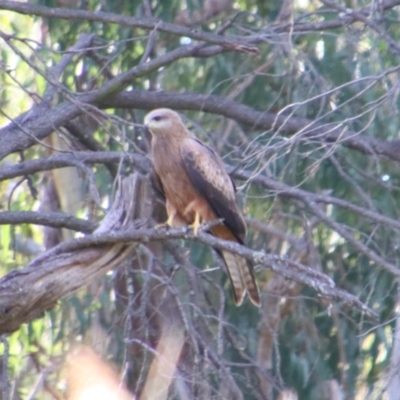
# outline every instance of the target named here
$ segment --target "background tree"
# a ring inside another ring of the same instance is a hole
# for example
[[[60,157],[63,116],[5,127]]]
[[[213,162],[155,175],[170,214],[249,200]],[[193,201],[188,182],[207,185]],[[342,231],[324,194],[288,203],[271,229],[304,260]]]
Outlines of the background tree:
[[[163,397],[178,399],[284,399],[397,399],[400,387],[397,313],[398,307],[400,141],[399,136],[399,0],[365,1],[168,0],[152,1],[49,0],[24,3],[0,0],[1,71],[0,76],[0,243],[0,318],[1,346],[0,379],[3,399],[62,399],[65,395],[65,377],[60,370],[65,356],[76,343],[86,343],[117,365],[128,388],[138,399],[155,398],[153,390],[164,387]],[[158,106],[178,110],[197,135],[220,153],[236,183],[249,230],[246,247],[232,245],[229,249],[255,261],[263,304],[259,311],[247,301],[241,308],[235,307],[224,267],[210,247],[229,246],[203,232],[196,238],[183,230],[155,231],[154,225],[165,218],[165,210],[149,184],[149,138],[141,125],[145,112]],[[99,226],[96,235],[74,240],[78,232],[89,234]],[[118,180],[124,188],[113,202]],[[169,373],[157,375],[157,367]]]

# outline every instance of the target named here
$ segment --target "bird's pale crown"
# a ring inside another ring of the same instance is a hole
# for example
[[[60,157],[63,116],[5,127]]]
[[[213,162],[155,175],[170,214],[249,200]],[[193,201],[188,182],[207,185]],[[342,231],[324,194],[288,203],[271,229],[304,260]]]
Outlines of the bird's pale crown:
[[[162,134],[182,125],[181,119],[177,113],[169,109],[165,108],[161,108],[152,111],[145,116],[144,123],[149,129],[153,135]]]

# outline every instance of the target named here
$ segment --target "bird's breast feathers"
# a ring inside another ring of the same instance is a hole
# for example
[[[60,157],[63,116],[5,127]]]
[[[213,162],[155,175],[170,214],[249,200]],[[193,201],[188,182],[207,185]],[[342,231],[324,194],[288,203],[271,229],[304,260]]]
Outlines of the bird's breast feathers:
[[[153,145],[153,164],[156,172],[161,180],[165,193],[166,197],[174,206],[178,210],[182,210],[186,208],[188,204],[200,195],[193,186],[182,162],[179,147],[169,141],[157,140]]]

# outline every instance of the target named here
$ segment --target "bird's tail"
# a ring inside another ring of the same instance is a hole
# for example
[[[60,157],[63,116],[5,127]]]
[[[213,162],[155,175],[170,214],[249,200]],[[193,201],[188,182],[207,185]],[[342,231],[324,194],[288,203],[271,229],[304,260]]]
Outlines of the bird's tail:
[[[236,305],[239,306],[242,304],[245,294],[248,293],[251,302],[258,307],[260,306],[260,297],[258,288],[251,263],[241,256],[225,251],[221,251],[221,253],[226,265],[233,290]]]

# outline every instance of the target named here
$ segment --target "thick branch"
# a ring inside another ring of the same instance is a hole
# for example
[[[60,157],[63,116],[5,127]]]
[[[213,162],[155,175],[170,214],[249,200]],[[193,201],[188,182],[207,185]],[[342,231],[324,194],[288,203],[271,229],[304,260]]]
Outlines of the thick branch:
[[[32,160],[0,168],[0,181],[44,171],[71,166],[77,166],[79,163],[92,165],[98,163],[116,163],[125,162],[132,165],[143,173],[148,173],[152,170],[150,160],[145,157],[138,154],[131,153],[107,152],[77,152],[61,154],[38,160]],[[253,176],[251,172],[244,170],[239,171],[231,166],[228,166],[228,170],[236,178],[258,184],[270,191],[274,191],[278,195],[284,197],[288,197],[300,200],[304,203],[314,202],[316,203],[331,204],[353,212],[363,217],[384,225],[400,230],[400,222],[395,219],[389,217],[339,198],[323,194],[315,193],[304,190],[300,188],[290,186],[264,175]]]
[[[306,119],[257,111],[241,104],[214,96],[189,95],[181,94],[133,92],[121,94],[112,98],[112,94],[117,94],[136,78],[169,64],[182,57],[199,56],[205,48],[191,45],[181,47],[148,62],[139,65],[111,80],[101,88],[90,93],[84,94],[63,103],[51,110],[44,111],[39,105],[23,115],[8,126],[0,130],[0,159],[12,152],[24,149],[40,141],[54,130],[70,121],[84,112],[87,105],[94,105],[102,107],[124,108],[129,107],[148,109],[160,106],[166,106],[178,109],[194,109],[217,113],[235,119],[239,122],[260,129],[274,129],[288,135],[298,134],[298,136],[334,143],[339,143],[366,154],[381,155],[400,162],[400,140],[387,141],[373,138],[346,129],[340,124],[333,123],[321,124]],[[180,26],[146,18],[136,18],[114,14],[62,8],[51,8],[24,3],[0,0],[0,8],[52,18],[66,18],[92,20],[124,24],[149,29],[159,29],[167,32],[190,37],[210,43],[214,43],[217,48],[236,50],[240,40],[249,41],[250,37],[223,36],[196,31]],[[380,3],[380,10],[387,10],[399,4],[400,0],[392,0]],[[349,22],[357,19],[351,11],[348,15],[343,16],[340,20]],[[357,15],[369,15],[370,6],[357,12]],[[250,39],[254,41],[260,40],[264,35],[258,35]],[[207,56],[214,55],[214,51],[203,54]],[[240,42],[239,49],[245,44]],[[289,27],[293,34],[293,25]]]
[[[134,251],[138,243],[119,243],[115,242],[100,246],[93,245],[71,251],[58,252],[50,251],[35,260],[25,268],[13,271],[1,279],[0,300],[0,332],[8,333],[18,329],[21,324],[32,320],[43,314],[44,311],[54,307],[58,300],[72,293],[90,282],[96,277],[117,266],[124,262]],[[134,174],[120,182],[119,188],[112,208],[96,231],[99,234],[117,229],[123,229],[128,226],[136,226],[133,220],[134,212],[134,205],[132,201],[136,192],[144,180],[138,174]]]
[[[259,50],[254,46],[252,46],[246,38],[238,36],[223,36],[211,33],[202,32],[201,30],[187,28],[183,26],[169,23],[153,18],[148,18],[144,17],[138,18],[125,15],[109,13],[100,11],[95,12],[68,8],[52,8],[43,6],[4,0],[0,0],[0,9],[5,9],[23,14],[41,16],[41,17],[79,20],[95,22],[114,23],[119,25],[145,29],[148,30],[156,30],[180,36],[185,36],[197,40],[221,46],[228,49],[232,50],[258,54]]]
[[[121,93],[109,98],[93,95],[93,104],[102,108],[134,108],[147,110],[159,107],[168,107],[179,110],[196,110],[219,114],[255,129],[269,130],[273,128],[290,136],[302,131],[301,136],[326,142],[340,144],[368,155],[380,155],[400,163],[400,140],[389,141],[378,139],[351,131],[343,132],[343,128],[337,124],[326,124],[322,125],[305,118],[285,116],[263,111],[257,111],[250,107],[222,97],[207,95],[183,93],[134,91]],[[0,152],[0,158],[5,156],[9,153],[35,144],[34,137],[39,138],[45,137],[55,129],[68,123],[71,119],[83,113],[85,109],[65,102],[45,114],[39,113],[31,117],[24,125],[25,131],[29,131],[31,135],[20,137],[25,133],[21,133],[17,126],[11,124],[0,130],[1,137],[0,144],[5,146]],[[17,135],[19,139],[15,140]]]
[[[94,222],[74,217],[74,216],[59,212],[44,212],[22,211],[16,212],[0,212],[0,225],[33,224],[47,226],[55,228],[65,228],[84,233],[91,233],[96,229],[98,224]]]
[[[70,101],[65,101],[56,107],[50,110],[44,110],[41,104],[20,116],[4,128],[0,129],[0,160],[12,152],[20,151],[38,143],[58,128],[85,112],[88,106],[95,105],[105,99],[118,93],[126,88],[136,78],[142,76],[167,65],[179,59],[195,55],[201,50],[200,46],[189,45],[187,46],[182,46],[153,60],[138,65],[112,79],[99,89],[71,98]]]
[[[185,230],[130,229],[121,232],[115,231],[107,234],[93,235],[65,242],[45,253],[23,269],[13,271],[0,280],[0,334],[10,332],[18,328],[21,323],[29,321],[39,316],[47,309],[53,307],[59,299],[70,294],[87,283],[96,276],[121,263],[127,255],[131,253],[137,244],[174,239],[186,239],[199,242],[220,249],[236,253],[284,277],[314,288],[322,297],[341,301],[346,304],[360,309],[371,317],[375,317],[374,312],[367,307],[354,296],[340,289],[334,287],[334,283],[329,277],[314,269],[277,255],[270,255],[260,251],[254,251],[238,244],[222,240],[202,232],[195,236]]]
[[[266,38],[273,37],[280,33],[290,32],[292,34],[315,31],[323,31],[346,27],[358,21],[357,15],[361,15],[367,17],[371,14],[371,8],[376,6],[372,4],[354,12],[350,8],[348,13],[344,13],[340,18],[315,22],[308,22],[294,21],[294,23],[280,23],[269,28],[261,34],[251,35],[245,37],[234,35],[223,36],[188,28],[180,25],[164,22],[154,18],[138,18],[99,11],[95,12],[82,10],[63,8],[53,8],[25,3],[4,0],[0,0],[0,9],[5,9],[23,14],[52,18],[82,20],[94,22],[115,23],[123,26],[127,26],[149,30],[156,30],[179,36],[185,36],[197,40],[219,45],[226,48],[237,48],[235,50],[255,53],[259,50],[250,44],[263,42]],[[390,10],[400,4],[400,0],[387,0],[379,2],[379,10],[384,11]]]
[[[208,95],[183,93],[134,91],[121,93],[112,98],[104,99],[96,105],[102,108],[127,108],[150,109],[158,107],[167,107],[179,110],[196,110],[218,114],[233,119],[254,129],[271,130],[269,129],[279,130],[281,134],[292,135],[302,133],[297,137],[313,139],[320,141],[340,144],[368,155],[381,155],[400,163],[400,140],[387,141],[375,138],[346,129],[339,123],[320,124],[308,119],[293,116],[279,115],[264,111],[258,111],[250,107],[223,97]]]
[[[70,166],[77,166],[79,163],[92,165],[97,163],[108,164],[120,163],[121,162],[128,163],[136,168],[141,172],[145,173],[150,171],[151,165],[150,160],[141,155],[132,153],[106,152],[75,151],[56,155],[46,158],[32,160],[12,165],[8,165],[4,167],[0,168],[0,181],[26,175]]]

